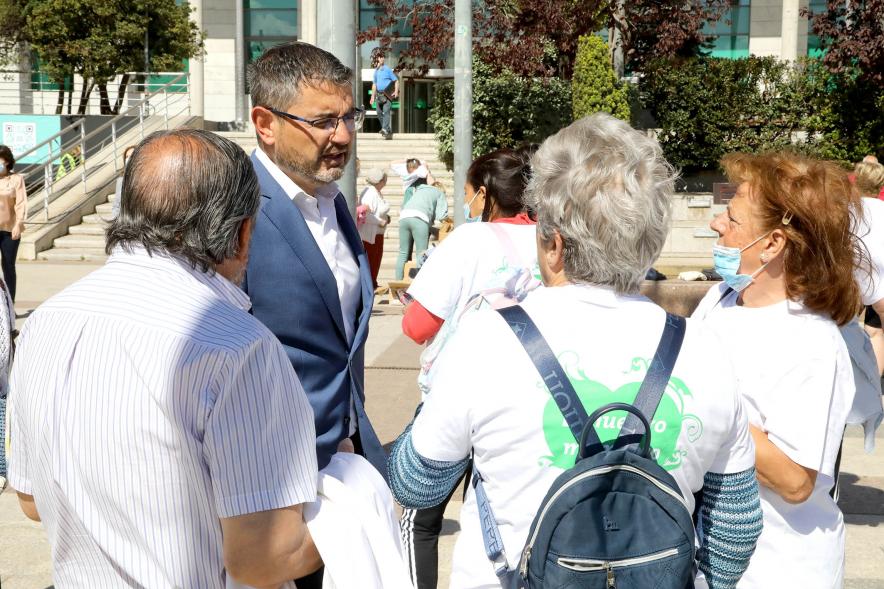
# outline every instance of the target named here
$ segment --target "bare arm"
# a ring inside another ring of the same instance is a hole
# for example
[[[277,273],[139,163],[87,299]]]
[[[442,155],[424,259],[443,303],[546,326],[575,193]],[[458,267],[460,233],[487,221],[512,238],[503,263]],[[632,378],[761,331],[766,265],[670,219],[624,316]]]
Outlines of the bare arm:
[[[19,239],[25,228],[25,221],[27,214],[27,198],[24,177],[19,174],[19,183],[16,189],[16,200],[15,204],[16,222],[11,232],[12,239]]]
[[[318,570],[322,563],[303,517],[303,509],[301,505],[221,519],[225,567],[230,575],[240,583],[256,587],[275,587],[287,581],[305,576]]]
[[[375,84],[374,83],[372,84],[371,93],[370,103],[373,107],[376,103],[377,99],[377,89]]]
[[[791,460],[786,454],[770,441],[766,433],[751,424],[749,428],[756,448],[756,474],[760,484],[771,489],[789,503],[797,504],[806,501],[810,496],[813,490],[817,475],[817,471],[800,465]]]
[[[36,522],[40,522],[41,519],[35,504],[34,497],[17,491],[17,495],[20,507],[25,516]]]

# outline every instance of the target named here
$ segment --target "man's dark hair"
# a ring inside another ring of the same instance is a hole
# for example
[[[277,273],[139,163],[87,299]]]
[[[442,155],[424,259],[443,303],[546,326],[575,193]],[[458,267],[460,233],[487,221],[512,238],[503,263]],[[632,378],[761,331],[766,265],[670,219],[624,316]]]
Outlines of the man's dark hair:
[[[0,159],[5,160],[7,166],[7,170],[10,174],[12,172],[16,161],[11,150],[8,146],[4,145],[0,145]]]
[[[203,271],[213,271],[217,265],[236,256],[240,249],[239,232],[243,222],[257,214],[260,202],[260,190],[258,180],[248,156],[238,145],[225,138],[210,132],[192,129],[154,132],[137,146],[125,170],[119,214],[106,231],[108,255],[118,244],[128,251],[134,246],[142,246],[151,254],[162,252],[182,257]]]
[[[256,105],[285,111],[299,96],[302,86],[315,86],[326,83],[339,86],[353,83],[353,71],[342,63],[332,54],[311,44],[300,42],[288,42],[273,47],[265,51],[251,66],[249,72],[249,81],[252,103]]]

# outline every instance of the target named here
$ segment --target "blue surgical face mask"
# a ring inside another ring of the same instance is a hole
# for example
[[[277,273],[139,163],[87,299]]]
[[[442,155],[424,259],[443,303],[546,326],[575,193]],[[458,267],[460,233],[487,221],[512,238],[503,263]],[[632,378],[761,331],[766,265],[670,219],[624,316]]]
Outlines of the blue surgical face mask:
[[[481,214],[475,217],[471,216],[471,206],[472,202],[476,199],[479,193],[475,192],[473,197],[468,203],[464,203],[463,208],[464,212],[464,216],[465,222],[471,223],[474,222],[479,222],[483,219]]]
[[[768,235],[769,231],[742,248],[729,247],[718,244],[713,245],[713,258],[715,271],[720,275],[726,284],[736,292],[741,292],[754,281],[754,277],[766,267],[767,263],[763,264],[760,268],[751,274],[738,274],[741,261],[741,253]]]

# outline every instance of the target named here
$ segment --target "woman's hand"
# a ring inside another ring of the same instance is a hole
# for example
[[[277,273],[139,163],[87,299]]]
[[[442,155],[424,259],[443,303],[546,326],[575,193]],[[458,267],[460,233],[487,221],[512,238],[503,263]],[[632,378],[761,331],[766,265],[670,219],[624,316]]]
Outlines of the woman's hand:
[[[14,240],[19,240],[21,236],[24,231],[24,223],[18,223],[11,229],[11,238]]]

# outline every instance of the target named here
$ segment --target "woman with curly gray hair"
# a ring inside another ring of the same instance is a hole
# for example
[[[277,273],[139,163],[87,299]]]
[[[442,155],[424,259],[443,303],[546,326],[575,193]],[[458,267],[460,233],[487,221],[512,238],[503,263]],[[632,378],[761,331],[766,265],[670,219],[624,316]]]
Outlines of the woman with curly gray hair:
[[[537,214],[537,255],[545,288],[530,293],[521,304],[559,361],[587,414],[611,402],[633,402],[663,333],[667,313],[638,292],[640,282],[661,251],[669,229],[674,174],[656,141],[607,114],[583,118],[546,140],[532,159],[533,176],[526,197]],[[452,587],[500,587],[494,566],[514,570],[540,503],[558,476],[575,465],[578,444],[548,388],[510,326],[492,309],[465,317],[436,360],[433,389],[416,418],[395,443],[390,459],[391,486],[398,501],[407,508],[427,508],[444,501],[461,475],[471,452],[504,546],[506,562],[491,563],[485,556],[480,513],[474,489],[469,489],[461,513],[461,534],[455,548],[451,579]],[[754,467],[754,448],[729,366],[715,337],[690,321],[670,382],[651,420],[653,455],[675,480],[685,504],[693,511],[694,493],[702,490],[699,565],[712,589],[734,587],[747,564],[760,530],[761,517]],[[619,432],[618,418],[595,421],[599,438],[610,442]]]

